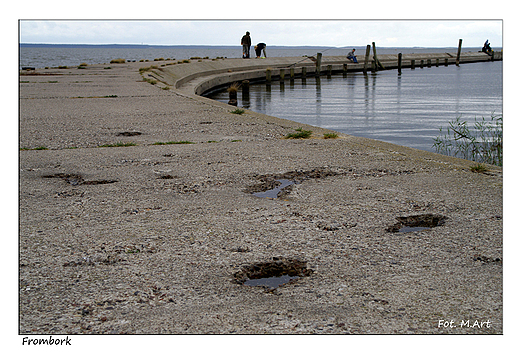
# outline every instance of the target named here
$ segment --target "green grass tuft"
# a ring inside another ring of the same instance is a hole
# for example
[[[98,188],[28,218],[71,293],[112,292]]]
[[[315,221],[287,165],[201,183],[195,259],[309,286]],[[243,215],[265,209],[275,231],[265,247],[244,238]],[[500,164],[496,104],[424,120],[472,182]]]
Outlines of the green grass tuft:
[[[171,141],[167,142],[157,142],[152,145],[164,145],[181,144],[195,144],[194,142],[186,141]]]
[[[313,132],[309,130],[303,130],[302,128],[298,128],[296,133],[290,133],[285,136],[286,139],[306,139],[310,138]]]

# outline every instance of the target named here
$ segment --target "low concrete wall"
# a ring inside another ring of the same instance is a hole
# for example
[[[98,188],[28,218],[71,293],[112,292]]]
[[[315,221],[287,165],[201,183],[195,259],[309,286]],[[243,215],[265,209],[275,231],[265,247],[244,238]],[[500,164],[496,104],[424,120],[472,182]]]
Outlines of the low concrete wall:
[[[294,68],[294,78],[302,78],[302,67],[305,67],[306,75],[316,75],[316,65],[310,58],[270,58],[261,60],[227,59],[214,62],[201,62],[170,66],[160,68],[161,74],[161,80],[170,85],[189,94],[202,95],[211,90],[236,82],[240,82],[244,80],[255,81],[266,81],[266,69],[271,69],[271,79],[278,80],[281,76],[281,70],[285,71],[285,79],[290,79],[290,69]],[[403,54],[401,68],[412,68],[412,60],[415,60],[414,66],[417,68],[422,67],[452,65],[456,63],[456,53],[434,53],[430,54]],[[344,64],[347,64],[347,72],[358,72],[364,70],[364,56],[358,56],[358,63],[353,63],[344,57],[323,57],[319,75],[335,74],[345,72]],[[481,52],[461,53],[459,64],[488,61],[492,60],[491,56]],[[398,54],[393,55],[379,55],[378,59],[386,69],[398,69]],[[502,60],[502,52],[495,52],[493,59],[497,61]],[[367,71],[372,71],[373,56],[369,56]]]

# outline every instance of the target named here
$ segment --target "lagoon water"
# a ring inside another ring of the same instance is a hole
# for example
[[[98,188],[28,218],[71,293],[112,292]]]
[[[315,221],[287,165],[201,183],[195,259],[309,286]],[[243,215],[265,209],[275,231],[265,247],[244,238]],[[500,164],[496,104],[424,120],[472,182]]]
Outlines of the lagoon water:
[[[251,85],[249,99],[244,99],[239,92],[238,101],[239,107],[282,118],[330,129],[347,134],[375,139],[424,150],[433,151],[433,138],[439,136],[441,126],[445,130],[449,123],[459,116],[470,125],[474,124],[476,118],[490,120],[492,114],[502,115],[502,61],[433,67],[429,68],[404,69],[399,76],[397,70],[379,71],[375,73],[349,73],[345,76],[341,75],[311,77],[284,82],[274,81],[271,85],[261,84]],[[227,93],[221,91],[209,95],[210,98],[224,102],[229,100]]]

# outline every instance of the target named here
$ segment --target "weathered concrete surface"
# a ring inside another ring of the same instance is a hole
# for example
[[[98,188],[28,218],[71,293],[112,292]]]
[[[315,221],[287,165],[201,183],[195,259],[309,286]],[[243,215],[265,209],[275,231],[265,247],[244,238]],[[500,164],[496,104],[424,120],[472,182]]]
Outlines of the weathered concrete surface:
[[[243,116],[229,113],[233,108],[192,94],[188,91],[145,83],[138,69],[151,63],[131,63],[62,70],[40,70],[20,77],[20,148],[32,149],[44,145],[48,150],[20,150],[20,275],[20,334],[131,334],[240,333],[471,334],[502,334],[502,170],[492,166],[486,174],[470,172],[471,162],[343,134],[335,140],[321,138],[325,130],[247,111]],[[268,261],[274,257],[304,260],[313,274],[272,291],[237,284],[233,276],[245,265]],[[444,224],[422,232],[396,233],[386,231],[399,217],[432,213],[448,217]],[[293,177],[297,182],[282,199],[260,199],[247,191],[276,176]],[[313,139],[291,140],[282,137],[300,127],[314,131]],[[166,66],[192,70],[205,62]],[[456,328],[438,327],[441,319],[455,322]],[[129,147],[100,147],[119,142],[137,144]],[[189,140],[192,144],[154,144]],[[469,319],[472,328],[459,324]],[[223,60],[226,65],[243,60]]]

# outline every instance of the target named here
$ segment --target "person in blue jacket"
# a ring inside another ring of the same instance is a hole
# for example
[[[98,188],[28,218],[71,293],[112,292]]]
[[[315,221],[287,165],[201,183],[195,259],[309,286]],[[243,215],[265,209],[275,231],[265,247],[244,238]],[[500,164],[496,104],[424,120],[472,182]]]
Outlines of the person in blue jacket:
[[[352,51],[348,53],[347,58],[355,63],[358,63],[357,59],[355,55],[355,49],[352,49]]]

